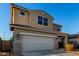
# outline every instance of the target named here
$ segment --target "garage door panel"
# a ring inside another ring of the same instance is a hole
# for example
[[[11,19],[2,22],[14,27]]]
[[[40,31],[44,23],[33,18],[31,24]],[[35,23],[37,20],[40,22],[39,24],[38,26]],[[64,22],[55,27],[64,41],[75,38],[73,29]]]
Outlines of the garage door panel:
[[[27,35],[23,35],[21,36],[22,42],[22,50],[24,51],[28,51],[41,50],[47,50],[55,48],[55,39],[53,37],[49,37],[37,36]]]

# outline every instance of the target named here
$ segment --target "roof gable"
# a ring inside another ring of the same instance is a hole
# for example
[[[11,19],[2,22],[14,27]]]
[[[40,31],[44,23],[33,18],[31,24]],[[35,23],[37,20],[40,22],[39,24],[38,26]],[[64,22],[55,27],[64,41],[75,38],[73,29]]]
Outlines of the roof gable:
[[[12,6],[16,8],[21,9],[25,11],[39,11],[43,14],[45,14],[53,20],[54,20],[54,18],[46,12],[43,10],[30,10],[26,8],[19,6],[15,4],[11,3],[11,7]]]

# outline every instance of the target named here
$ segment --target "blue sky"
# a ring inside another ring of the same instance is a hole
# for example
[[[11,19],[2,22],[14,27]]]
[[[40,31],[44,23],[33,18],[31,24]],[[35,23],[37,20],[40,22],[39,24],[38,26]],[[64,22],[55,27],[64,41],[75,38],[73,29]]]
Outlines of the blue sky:
[[[62,30],[64,32],[71,33],[69,34],[74,34],[78,32],[79,32],[79,4],[75,4],[77,3],[73,4],[74,3],[70,4],[66,3],[67,4],[62,3],[58,4],[60,3],[55,4],[57,3],[51,3],[53,4],[48,3],[42,4],[37,4],[33,3],[29,4],[25,3],[27,4],[22,3],[20,4],[16,4],[18,5],[29,9],[42,10],[46,11],[47,13],[53,17],[54,17],[54,21],[55,23],[63,25]],[[5,4],[7,3],[0,3],[0,11],[1,9],[0,14],[0,37],[6,37],[4,38],[8,39],[13,36],[12,35],[12,34],[9,28],[10,18],[10,4],[9,3]]]

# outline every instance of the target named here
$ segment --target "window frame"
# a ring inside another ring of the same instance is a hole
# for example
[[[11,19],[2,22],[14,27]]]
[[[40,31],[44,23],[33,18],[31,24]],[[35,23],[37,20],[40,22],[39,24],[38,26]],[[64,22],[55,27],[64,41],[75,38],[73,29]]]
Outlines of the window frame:
[[[48,18],[40,16],[38,16],[38,24],[46,26],[48,26]],[[40,19],[41,17],[41,21]],[[45,19],[46,19],[46,20],[45,21]],[[40,22],[42,23],[39,23]]]
[[[48,18],[45,18],[44,16],[43,21],[43,25],[48,26]]]
[[[20,11],[19,14],[19,16],[23,16],[25,17],[26,14],[25,13],[25,11],[24,11]],[[24,14],[24,15],[21,14],[21,12],[23,12]]]
[[[38,24],[43,25],[43,17],[42,16],[38,16]]]

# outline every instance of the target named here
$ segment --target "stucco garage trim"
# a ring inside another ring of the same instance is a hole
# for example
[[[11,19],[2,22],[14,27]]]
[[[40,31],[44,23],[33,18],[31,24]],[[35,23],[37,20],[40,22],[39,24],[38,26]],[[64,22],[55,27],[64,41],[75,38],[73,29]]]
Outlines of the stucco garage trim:
[[[51,37],[56,38],[58,36],[48,35],[39,34],[27,33],[18,33],[21,35],[27,35],[38,36],[47,37]]]

